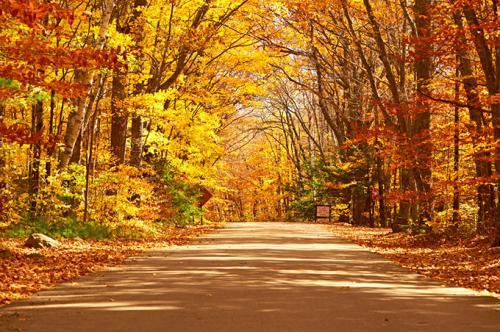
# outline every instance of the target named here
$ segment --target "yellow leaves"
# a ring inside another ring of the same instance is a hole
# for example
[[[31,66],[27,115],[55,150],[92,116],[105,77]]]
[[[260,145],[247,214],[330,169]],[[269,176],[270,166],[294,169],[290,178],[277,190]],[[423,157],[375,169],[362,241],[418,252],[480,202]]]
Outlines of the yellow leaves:
[[[267,141],[265,135],[257,135],[253,137],[252,133],[244,129],[259,124],[254,123],[255,119],[246,119],[242,117],[225,135],[227,149],[225,154],[217,165],[216,177],[218,181],[215,192],[216,196],[209,204],[225,211],[224,216],[232,221],[241,218],[240,211],[250,220],[254,218],[267,221],[278,218],[276,214],[276,208],[281,200],[286,198],[283,188],[290,182],[290,170],[292,166],[284,151],[279,147],[275,147]],[[252,214],[258,210],[258,216]]]
[[[269,189],[271,185],[277,182],[277,179],[265,179],[262,184],[262,190],[265,191]]]
[[[121,32],[116,31],[116,25],[112,24],[108,29],[107,36],[108,40],[108,44],[110,48],[117,49],[117,48],[126,49],[134,45],[133,37],[129,34],[119,33]]]
[[[141,32],[142,40],[138,43],[128,34],[119,34],[114,27],[109,31],[110,45],[130,50],[122,60],[128,64],[128,77],[127,98],[115,104],[129,113],[141,115],[152,124],[147,133],[147,150],[154,155],[166,154],[169,162],[182,174],[200,181],[207,181],[213,173],[212,163],[224,154],[225,150],[219,129],[222,124],[221,119],[228,117],[242,107],[259,107],[258,98],[266,93],[262,79],[269,69],[269,53],[258,48],[250,33],[256,29],[256,21],[263,18],[259,15],[250,15],[250,13],[262,13],[260,1],[250,0],[229,20],[220,26],[215,23],[240,4],[227,0],[217,0],[210,2],[208,9],[195,24],[195,18],[206,3],[204,0],[168,2],[154,0],[141,10],[141,18],[133,29],[134,33]],[[180,67],[180,72],[169,90],[156,93],[134,93],[135,84],[147,85],[154,77],[160,84],[176,73]],[[109,101],[103,101],[104,109],[109,109]],[[182,63],[183,54],[187,54],[186,63]],[[161,67],[161,74],[156,72]]]
[[[122,108],[132,113],[147,116],[153,118],[161,118],[167,110],[164,109],[165,101],[173,98],[176,94],[175,90],[172,89],[167,91],[161,91],[156,93],[148,94],[144,94],[130,95],[118,105]]]

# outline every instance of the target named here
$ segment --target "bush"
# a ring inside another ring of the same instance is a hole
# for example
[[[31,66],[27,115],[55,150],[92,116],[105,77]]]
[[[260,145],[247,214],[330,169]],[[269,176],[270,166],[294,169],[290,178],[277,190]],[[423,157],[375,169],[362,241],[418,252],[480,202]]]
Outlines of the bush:
[[[34,233],[41,233],[53,237],[73,238],[94,239],[100,240],[109,238],[112,234],[112,229],[103,224],[92,221],[85,223],[79,221],[73,217],[70,217],[61,219],[57,222],[51,222],[45,219],[40,218],[29,220],[13,225],[6,230],[5,234],[10,237],[27,237]]]
[[[175,176],[175,171],[168,165],[163,168],[163,176],[165,183],[167,193],[171,198],[172,212],[171,221],[178,227],[184,227],[190,224],[196,223],[196,221],[201,219],[202,211],[198,204],[198,199],[201,194],[200,187],[197,185],[189,183],[186,181]]]

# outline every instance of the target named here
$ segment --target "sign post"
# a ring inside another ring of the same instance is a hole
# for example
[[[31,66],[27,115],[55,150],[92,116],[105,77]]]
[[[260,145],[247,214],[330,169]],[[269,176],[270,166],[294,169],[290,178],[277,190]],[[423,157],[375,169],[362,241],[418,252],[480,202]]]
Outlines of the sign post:
[[[201,193],[200,197],[198,199],[198,206],[200,207],[201,211],[201,216],[200,221],[202,225],[203,223],[203,207],[212,197],[213,196],[211,192],[206,188],[205,187],[201,187],[200,189]]]
[[[315,218],[316,222],[331,222],[331,205],[316,205],[315,214]]]

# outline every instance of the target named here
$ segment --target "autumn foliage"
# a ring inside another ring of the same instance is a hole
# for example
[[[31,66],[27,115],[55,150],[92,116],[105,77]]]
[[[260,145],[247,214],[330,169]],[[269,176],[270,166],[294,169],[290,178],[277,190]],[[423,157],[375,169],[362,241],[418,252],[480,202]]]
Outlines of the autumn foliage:
[[[499,245],[500,115],[499,21],[497,3],[478,0],[435,1],[425,0],[385,1],[366,0],[290,1],[225,0],[163,1],[157,0],[41,1],[0,0],[0,226],[6,236],[24,236],[38,230],[58,237],[135,238],[154,235],[166,227],[182,227],[204,221],[312,221],[316,204],[332,204],[332,219],[359,226],[384,227],[413,234],[449,234],[454,238],[477,238],[494,245]],[[202,194],[214,195],[203,209],[199,204]]]
[[[467,286],[498,290],[498,278],[494,278],[498,255],[488,247],[500,245],[500,140],[500,31],[496,1],[470,0],[441,1],[421,0],[271,0],[110,0],[84,1],[0,0],[0,238],[0,271],[0,293],[6,302],[62,280],[86,273],[100,265],[120,262],[128,255],[158,243],[165,244],[201,232],[203,228],[189,228],[194,224],[222,221],[314,221],[315,204],[332,204],[332,220],[364,228],[334,228],[350,239],[372,247],[404,265],[431,276]],[[36,231],[62,239],[63,249],[43,251],[41,256],[22,247],[22,239]],[[461,261],[470,271],[450,267],[450,261]],[[64,255],[76,246],[77,254],[71,258]],[[386,237],[376,236],[389,229],[395,234]],[[46,259],[46,268],[39,267],[38,258]]]

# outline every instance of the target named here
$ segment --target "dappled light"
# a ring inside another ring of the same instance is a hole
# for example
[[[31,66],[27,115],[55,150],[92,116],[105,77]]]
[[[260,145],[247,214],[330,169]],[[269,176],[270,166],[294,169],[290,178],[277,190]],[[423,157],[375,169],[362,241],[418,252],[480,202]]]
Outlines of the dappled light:
[[[500,15],[496,0],[0,0],[0,332],[43,331],[194,331],[500,331]]]
[[[8,307],[8,312],[20,312],[25,318],[19,326],[38,326],[32,330],[45,330],[56,317],[92,317],[107,331],[119,331],[124,325],[139,326],[137,320],[147,320],[152,324],[169,324],[171,330],[204,331],[206,327],[211,330],[233,330],[232,317],[237,317],[241,330],[258,330],[265,320],[267,327],[290,331],[321,330],[328,326],[340,326],[344,330],[361,331],[369,326],[389,330],[402,330],[415,329],[419,326],[434,330],[454,324],[454,331],[495,331],[498,327],[498,300],[461,288],[446,287],[394,265],[380,256],[366,252],[359,247],[333,238],[325,228],[316,225],[266,224],[243,224],[230,224],[226,229],[189,246],[149,253],[147,257],[136,258],[130,264],[76,280],[56,289],[43,292],[32,298]],[[92,327],[82,320],[81,329]]]

